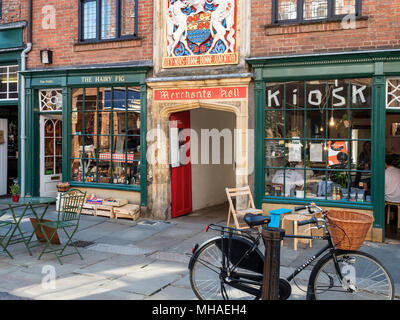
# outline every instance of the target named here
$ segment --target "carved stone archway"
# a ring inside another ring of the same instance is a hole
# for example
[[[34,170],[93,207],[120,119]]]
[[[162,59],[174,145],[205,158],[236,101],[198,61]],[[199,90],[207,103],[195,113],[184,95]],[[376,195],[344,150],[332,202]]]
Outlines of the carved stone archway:
[[[147,157],[148,161],[148,210],[153,218],[162,219],[171,219],[171,190],[169,148],[169,124],[170,114],[200,108],[235,113],[236,143],[235,149],[236,165],[236,187],[248,185],[249,166],[248,119],[248,88],[251,78],[241,78],[239,79],[208,80],[200,81],[158,82],[149,83],[148,98],[147,133],[148,149]],[[233,94],[227,98],[219,96],[203,99],[173,99],[165,100],[159,99],[158,91],[163,91],[167,96],[167,92],[181,92],[185,90],[208,92],[207,90],[215,92],[237,89],[241,94]]]

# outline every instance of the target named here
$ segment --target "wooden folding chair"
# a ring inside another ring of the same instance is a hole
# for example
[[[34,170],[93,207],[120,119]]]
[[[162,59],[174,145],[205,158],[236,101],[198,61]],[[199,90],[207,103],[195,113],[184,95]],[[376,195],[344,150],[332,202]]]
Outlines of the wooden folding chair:
[[[263,214],[263,211],[260,209],[256,209],[251,192],[249,186],[238,188],[226,188],[226,192],[229,203],[229,210],[228,214],[227,227],[234,227],[238,229],[245,229],[250,227],[244,223],[239,223],[239,220],[243,220],[243,218],[247,213],[256,214]],[[246,209],[236,210],[235,206],[232,199],[233,197],[237,197],[240,196],[248,196],[248,204]],[[231,215],[233,219],[234,224],[231,224]]]

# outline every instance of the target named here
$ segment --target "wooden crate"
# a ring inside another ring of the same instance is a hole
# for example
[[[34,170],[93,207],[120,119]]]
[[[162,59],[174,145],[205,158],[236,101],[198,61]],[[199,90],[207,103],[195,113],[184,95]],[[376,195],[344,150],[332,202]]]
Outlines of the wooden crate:
[[[119,199],[111,198],[107,198],[103,200],[103,205],[116,207],[120,207],[125,205],[128,204],[128,199]]]
[[[111,218],[114,218],[113,206],[101,205],[95,205],[95,216],[103,216]]]
[[[140,218],[140,207],[139,205],[131,204],[126,204],[126,205],[119,207],[114,207],[114,218],[118,219],[119,218],[124,218],[131,219],[134,221]]]
[[[81,213],[81,214],[90,215],[95,215],[95,211],[96,211],[95,205],[86,203],[85,202],[82,208]]]

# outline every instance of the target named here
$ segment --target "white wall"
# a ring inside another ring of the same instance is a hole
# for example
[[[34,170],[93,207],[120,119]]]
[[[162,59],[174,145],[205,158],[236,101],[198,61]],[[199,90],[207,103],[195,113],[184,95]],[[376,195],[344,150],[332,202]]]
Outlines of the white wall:
[[[193,211],[227,202],[225,187],[236,187],[236,181],[234,167],[234,152],[233,141],[235,122],[235,115],[229,112],[225,112],[206,109],[196,109],[191,111],[191,129],[194,130],[199,138],[199,149],[202,144],[201,133],[201,129],[216,129],[220,132],[225,128],[229,129],[232,134],[232,141],[231,145],[232,155],[232,163],[228,164],[224,164],[224,138],[220,139],[220,153],[221,155],[220,164],[212,164],[212,139],[209,139],[209,164],[202,164],[201,157],[202,157],[201,150],[198,151],[198,164],[192,164],[192,187]],[[192,157],[194,151],[192,147]]]

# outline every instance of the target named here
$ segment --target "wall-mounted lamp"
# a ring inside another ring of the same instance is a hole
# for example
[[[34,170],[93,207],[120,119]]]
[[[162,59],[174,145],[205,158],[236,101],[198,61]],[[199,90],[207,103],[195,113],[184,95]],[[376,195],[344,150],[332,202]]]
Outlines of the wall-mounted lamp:
[[[40,50],[40,55],[42,64],[52,64],[53,57],[53,53],[50,49]]]

